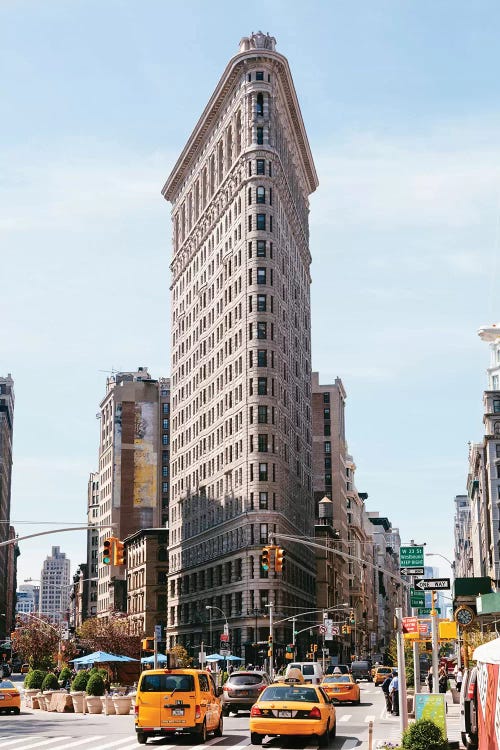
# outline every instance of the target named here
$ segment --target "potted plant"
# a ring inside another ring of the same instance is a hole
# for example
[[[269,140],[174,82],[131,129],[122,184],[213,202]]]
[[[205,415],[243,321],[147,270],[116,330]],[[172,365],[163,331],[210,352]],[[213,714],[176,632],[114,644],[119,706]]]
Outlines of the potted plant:
[[[67,666],[66,665],[61,671],[58,678],[59,685],[62,689],[63,688],[67,685],[66,684],[70,682],[71,678],[71,669]]]
[[[102,713],[103,705],[100,697],[104,695],[105,689],[103,677],[99,673],[97,670],[91,674],[86,685],[86,691],[87,697],[86,699],[88,712],[94,714],[98,714]]]
[[[50,672],[45,675],[43,680],[41,689],[45,700],[42,702],[46,705],[41,706],[46,710],[50,710],[51,699],[52,693],[59,691],[59,685],[58,680],[55,674]]]
[[[33,709],[40,708],[40,703],[35,696],[40,692],[44,678],[45,678],[46,672],[42,670],[33,669],[28,672],[25,679],[24,684],[25,689],[24,693],[27,701]]]
[[[116,714],[121,715],[127,715],[130,711],[132,703],[131,696],[123,694],[114,694],[112,698]]]
[[[71,683],[71,692],[70,692],[72,699],[75,713],[85,713],[85,692],[88,680],[89,680],[89,673],[85,670],[80,670]]]
[[[404,750],[448,750],[448,742],[443,736],[441,730],[434,722],[424,719],[419,719],[410,725],[403,733],[401,745]]]

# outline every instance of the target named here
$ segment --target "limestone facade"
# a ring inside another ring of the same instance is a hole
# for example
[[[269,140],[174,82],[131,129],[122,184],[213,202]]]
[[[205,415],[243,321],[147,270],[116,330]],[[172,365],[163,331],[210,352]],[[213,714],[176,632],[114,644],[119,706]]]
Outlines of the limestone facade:
[[[311,451],[311,360],[308,195],[317,188],[317,178],[287,60],[275,50],[275,39],[260,33],[242,40],[239,53],[230,61],[162,191],[165,198],[172,203],[173,246],[171,299],[172,361],[172,426],[168,625],[171,643],[198,643],[206,626],[207,606],[217,607],[228,618],[234,652],[259,638],[257,619],[267,614],[269,602],[284,613],[289,605],[309,607],[315,600],[314,554],[289,540],[285,545],[287,557],[284,575],[261,571],[260,552],[273,534],[312,535],[314,522]],[[214,633],[222,629],[224,616],[212,609]],[[275,642],[286,639],[279,628]]]

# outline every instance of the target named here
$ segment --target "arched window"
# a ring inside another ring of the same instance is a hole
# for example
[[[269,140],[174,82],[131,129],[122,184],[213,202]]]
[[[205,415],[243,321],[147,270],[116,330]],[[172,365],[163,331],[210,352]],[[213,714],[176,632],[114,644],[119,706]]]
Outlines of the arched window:
[[[265,189],[262,185],[257,187],[256,198],[256,202],[262,204],[266,203],[265,202]]]
[[[264,98],[262,93],[258,93],[257,95],[256,104],[256,112],[257,116],[263,116],[264,114]]]

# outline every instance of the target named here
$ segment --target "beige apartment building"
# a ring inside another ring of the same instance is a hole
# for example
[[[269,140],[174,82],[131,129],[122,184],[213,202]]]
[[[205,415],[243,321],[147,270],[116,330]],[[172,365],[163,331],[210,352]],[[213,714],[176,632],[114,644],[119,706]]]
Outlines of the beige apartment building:
[[[127,613],[131,622],[131,632],[140,635],[144,634],[149,637],[153,637],[155,625],[161,625],[164,631],[167,624],[167,586],[168,564],[168,530],[164,528],[155,529],[151,528],[138,531],[125,539],[125,544],[127,564]]]
[[[140,530],[166,525],[168,519],[170,427],[170,379],[153,380],[146,367],[140,367],[134,372],[118,372],[107,378],[105,396],[100,405],[99,470],[92,477],[94,484],[89,490],[89,517],[101,524],[115,524],[112,528],[101,528],[98,533],[97,592],[97,616],[105,618],[127,610],[126,566],[105,565],[100,558],[105,538],[112,536],[122,540]],[[96,533],[89,534],[90,562],[96,545]],[[99,501],[96,515],[94,504],[97,496]]]
[[[233,652],[252,657],[252,644],[267,639],[269,604],[283,617],[294,612],[289,607],[308,607],[315,602],[315,559],[308,547],[278,536],[312,537],[314,522],[311,451],[311,330],[310,305],[309,196],[319,185],[288,62],[275,48],[275,38],[259,32],[241,40],[239,53],[230,60],[162,191],[172,206],[173,235],[172,284],[172,429],[169,573],[169,643],[199,640],[207,630],[208,612],[214,645],[227,617]],[[260,552],[275,533],[287,551],[284,574],[261,570]],[[277,645],[291,640],[291,626],[279,625],[274,635]]]

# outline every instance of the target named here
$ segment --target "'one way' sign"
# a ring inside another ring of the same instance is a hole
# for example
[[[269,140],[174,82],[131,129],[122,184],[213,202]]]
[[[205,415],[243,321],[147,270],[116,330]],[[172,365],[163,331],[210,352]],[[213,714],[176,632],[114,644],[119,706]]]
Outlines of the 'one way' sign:
[[[443,578],[439,579],[416,579],[414,582],[414,586],[422,590],[447,590],[451,588],[449,578]]]

